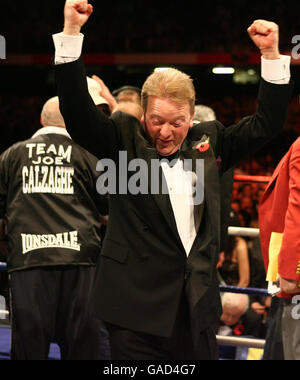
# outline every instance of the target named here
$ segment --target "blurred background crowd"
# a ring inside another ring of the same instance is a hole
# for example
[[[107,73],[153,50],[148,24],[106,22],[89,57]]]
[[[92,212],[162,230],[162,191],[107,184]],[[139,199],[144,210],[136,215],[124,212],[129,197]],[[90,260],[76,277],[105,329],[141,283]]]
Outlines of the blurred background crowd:
[[[281,46],[284,51],[291,46],[291,36],[298,34],[300,29],[300,21],[293,16],[299,14],[300,4],[296,2],[284,2],[280,0],[251,1],[245,0],[236,1],[229,4],[220,0],[212,0],[208,2],[188,1],[173,0],[173,2],[153,0],[149,4],[136,0],[127,1],[121,0],[115,0],[112,7],[110,2],[99,1],[91,2],[95,7],[99,17],[91,19],[89,23],[89,32],[86,39],[86,47],[88,52],[114,52],[215,52],[238,53],[256,52],[255,47],[249,44],[245,26],[256,19],[271,19],[281,25]],[[65,0],[57,0],[53,2],[31,2],[29,11],[27,3],[11,2],[5,2],[5,12],[1,12],[0,19],[1,33],[9,38],[13,53],[43,53],[51,51],[51,34],[61,30],[63,22],[63,16],[62,11]]]

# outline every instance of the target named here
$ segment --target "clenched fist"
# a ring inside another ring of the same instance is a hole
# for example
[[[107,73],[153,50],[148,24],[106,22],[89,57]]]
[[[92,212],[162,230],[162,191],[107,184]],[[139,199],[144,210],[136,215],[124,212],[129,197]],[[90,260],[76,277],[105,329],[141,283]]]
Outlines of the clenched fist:
[[[64,33],[71,35],[78,35],[83,25],[86,23],[93,11],[93,6],[90,4],[88,4],[88,0],[66,0],[64,11]]]
[[[256,20],[248,29],[248,33],[255,44],[260,50],[264,58],[269,59],[280,59],[279,46],[279,29],[278,25],[273,22],[271,22],[264,20]]]

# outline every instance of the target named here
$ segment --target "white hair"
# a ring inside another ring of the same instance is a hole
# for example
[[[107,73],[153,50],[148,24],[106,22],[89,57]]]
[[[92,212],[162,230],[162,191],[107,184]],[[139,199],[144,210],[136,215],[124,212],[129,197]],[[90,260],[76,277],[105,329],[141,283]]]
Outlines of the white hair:
[[[204,122],[216,120],[216,115],[213,109],[207,106],[203,105],[196,105],[195,108],[195,112],[193,120],[194,124],[201,123],[199,122]]]
[[[242,313],[242,315],[246,313],[246,312],[249,308],[249,296],[245,294],[233,293],[226,292],[221,296],[222,302],[222,306],[228,308],[233,309],[237,309],[237,308],[241,309]]]

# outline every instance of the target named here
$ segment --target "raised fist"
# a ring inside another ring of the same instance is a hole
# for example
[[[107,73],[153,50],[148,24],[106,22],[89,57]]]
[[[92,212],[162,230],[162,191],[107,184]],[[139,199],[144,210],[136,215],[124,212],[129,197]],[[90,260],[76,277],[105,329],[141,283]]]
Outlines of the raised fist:
[[[64,11],[64,34],[78,35],[83,25],[86,23],[93,11],[93,6],[90,4],[88,4],[88,0],[66,0]]]
[[[278,25],[273,22],[271,22],[264,20],[256,20],[248,29],[248,33],[255,44],[260,50],[264,58],[269,59],[280,59],[279,46],[279,29]]]

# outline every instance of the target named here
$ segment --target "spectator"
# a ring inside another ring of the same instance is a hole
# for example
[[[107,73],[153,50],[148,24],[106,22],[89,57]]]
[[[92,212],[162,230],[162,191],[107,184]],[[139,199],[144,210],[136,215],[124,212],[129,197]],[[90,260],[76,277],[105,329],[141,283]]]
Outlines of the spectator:
[[[248,287],[250,280],[250,269],[248,251],[247,243],[244,239],[240,237],[230,236],[227,242],[227,245],[225,249],[225,259],[222,265],[219,269],[219,272],[225,284],[230,285],[242,287]]]
[[[299,320],[295,315],[293,311],[295,305],[293,301],[293,295],[300,295],[300,262],[299,239],[299,223],[300,219],[299,210],[299,196],[300,192],[299,181],[300,145],[300,138],[298,138],[290,148],[277,166],[260,204],[259,211],[260,240],[268,282],[273,282],[278,281],[281,292],[276,295],[282,299],[283,307],[281,319],[281,330],[274,328],[282,334],[284,356],[285,360],[300,360],[300,327]]]
[[[221,321],[225,324],[224,325],[232,327],[232,328],[240,322],[241,317],[246,313],[249,307],[249,299],[246,294],[230,293],[224,293],[222,296],[222,306],[223,312],[221,317]]]
[[[208,121],[216,120],[216,115],[212,108],[209,107],[204,105],[196,105],[195,108],[194,121],[193,119],[194,124],[195,124]]]
[[[110,112],[112,114],[118,111],[122,111],[135,116],[138,120],[142,120],[143,112],[141,105],[140,95],[140,91],[137,87],[129,86],[125,86],[113,92],[116,97],[116,99],[105,84],[102,79],[95,75],[93,75],[93,79],[99,84],[98,92],[105,100],[109,106]]]
[[[254,337],[257,338],[262,338],[261,333],[261,325],[260,320],[257,316],[249,307],[249,296],[245,294],[231,293],[226,292],[222,296],[222,305],[223,311],[220,322],[219,332],[223,335],[234,335],[241,336],[241,335]],[[225,326],[229,327],[229,329],[223,328]]]
[[[0,217],[7,216],[9,249],[7,263],[10,276],[12,328],[11,358],[21,360],[47,359],[51,340],[57,342],[60,347],[62,359],[101,359],[101,324],[89,314],[88,307],[95,271],[95,265],[100,249],[100,212],[107,215],[107,200],[97,194],[95,190],[98,174],[95,169],[98,159],[73,142],[66,130],[64,121],[59,111],[58,98],[53,98],[45,103],[41,115],[42,128],[37,131],[31,139],[13,145],[0,156]]]
[[[126,102],[130,101],[131,102],[141,105],[141,89],[137,87],[133,86],[126,85],[113,91],[112,94],[116,99],[118,103],[125,101]]]

